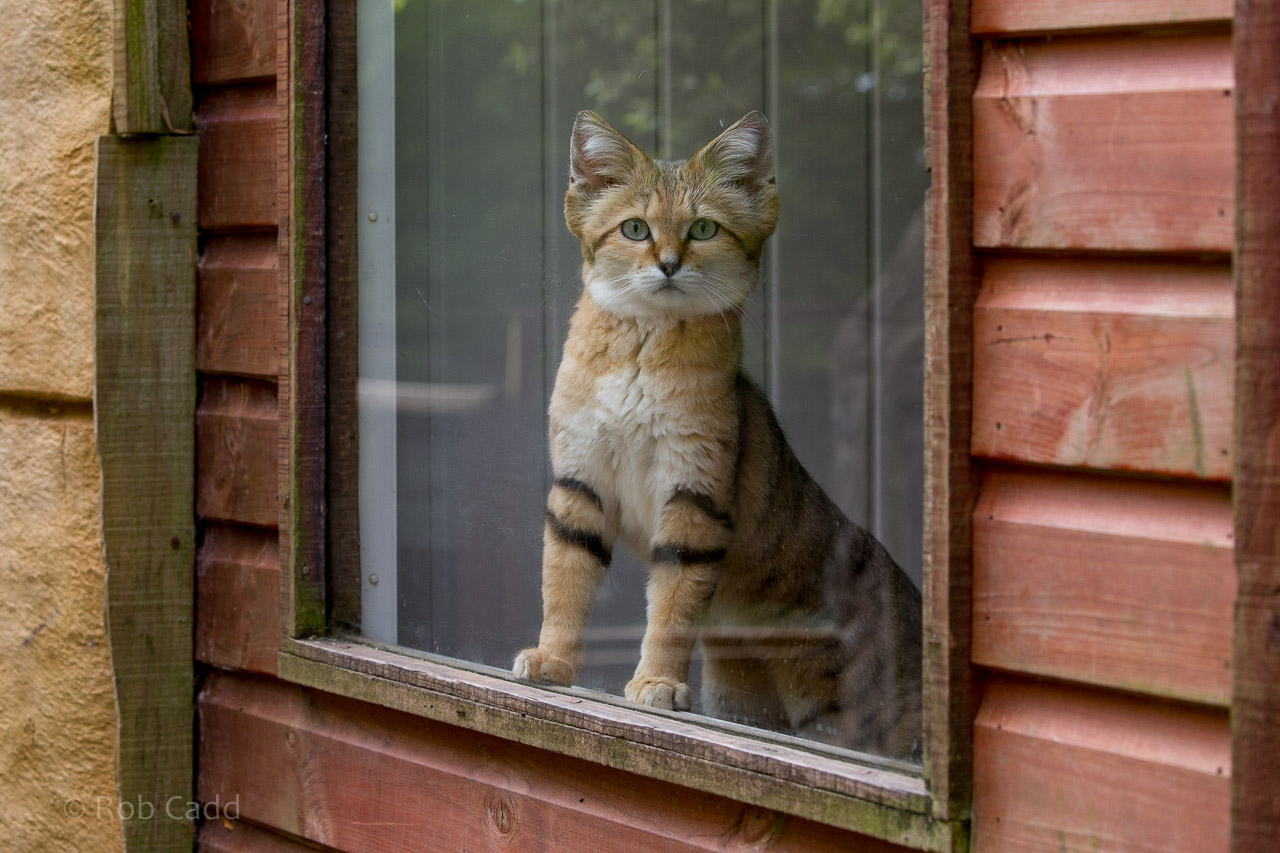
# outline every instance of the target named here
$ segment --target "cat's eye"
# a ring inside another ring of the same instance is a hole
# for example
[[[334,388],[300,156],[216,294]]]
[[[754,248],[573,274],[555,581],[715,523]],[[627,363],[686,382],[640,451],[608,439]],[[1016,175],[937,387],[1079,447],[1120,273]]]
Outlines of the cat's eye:
[[[700,241],[709,239],[715,235],[718,231],[718,223],[708,219],[698,219],[692,225],[689,230],[688,234],[691,239]]]
[[[632,218],[624,222],[621,227],[621,233],[627,238],[631,240],[638,241],[646,239],[649,235],[650,231],[648,225],[644,220],[637,218]]]

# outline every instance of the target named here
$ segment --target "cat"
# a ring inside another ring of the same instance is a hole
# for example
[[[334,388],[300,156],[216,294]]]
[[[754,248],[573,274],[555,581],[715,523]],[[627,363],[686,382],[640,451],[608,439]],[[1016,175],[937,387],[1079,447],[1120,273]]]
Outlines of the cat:
[[[741,309],[758,282],[761,252],[779,217],[771,130],[763,114],[750,112],[684,162],[655,161],[593,112],[580,112],[573,127],[565,217],[568,228],[582,243],[584,288],[572,317],[548,412],[553,479],[545,514],[542,579],[543,617],[538,646],[519,652],[512,669],[517,678],[571,685],[583,661],[583,633],[591,606],[619,538],[648,560],[647,622],[638,665],[624,692],[627,700],[660,709],[689,710],[693,704],[687,680],[694,643],[701,636],[704,651],[702,709],[708,714],[799,734],[823,742],[893,757],[915,757],[921,738],[921,610],[919,590],[872,535],[846,518],[797,461],[764,394],[741,370]]]

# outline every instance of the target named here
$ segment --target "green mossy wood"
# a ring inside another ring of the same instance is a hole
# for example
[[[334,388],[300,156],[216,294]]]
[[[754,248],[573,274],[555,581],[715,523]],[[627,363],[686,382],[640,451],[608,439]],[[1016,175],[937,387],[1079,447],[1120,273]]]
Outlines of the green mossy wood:
[[[187,25],[187,5],[185,0],[114,0],[114,71],[113,112],[114,132],[118,134],[161,133],[190,133],[192,124],[192,105],[190,61]]]
[[[135,804],[137,816],[122,823],[127,851],[191,850],[193,826],[166,814],[165,805],[193,799],[193,563],[195,551],[194,496],[196,174],[197,142],[194,137],[99,138],[97,152],[94,418],[102,476],[101,513],[107,577],[106,617],[118,713],[117,802]]]

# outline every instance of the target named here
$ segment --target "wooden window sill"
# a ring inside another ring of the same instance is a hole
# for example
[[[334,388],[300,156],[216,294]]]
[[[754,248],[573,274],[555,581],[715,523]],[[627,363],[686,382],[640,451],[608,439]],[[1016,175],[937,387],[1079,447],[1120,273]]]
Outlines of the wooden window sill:
[[[824,823],[924,851],[963,849],[960,826],[931,817],[931,799],[919,767],[875,758],[712,719],[659,711],[642,711],[618,698],[579,688],[540,687],[516,681],[491,668],[346,638],[286,639],[278,660],[279,677],[299,684],[511,740]]]

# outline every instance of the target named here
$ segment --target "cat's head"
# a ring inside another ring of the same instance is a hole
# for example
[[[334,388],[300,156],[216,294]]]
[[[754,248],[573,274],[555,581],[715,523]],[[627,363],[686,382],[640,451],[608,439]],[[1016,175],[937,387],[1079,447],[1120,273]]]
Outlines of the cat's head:
[[[570,231],[582,242],[584,283],[598,305],[620,316],[680,318],[737,311],[757,284],[762,246],[775,227],[778,211],[771,132],[767,120],[759,112],[750,112],[684,162],[655,161],[593,112],[581,112],[572,132],[570,184],[565,197],[565,218]]]

